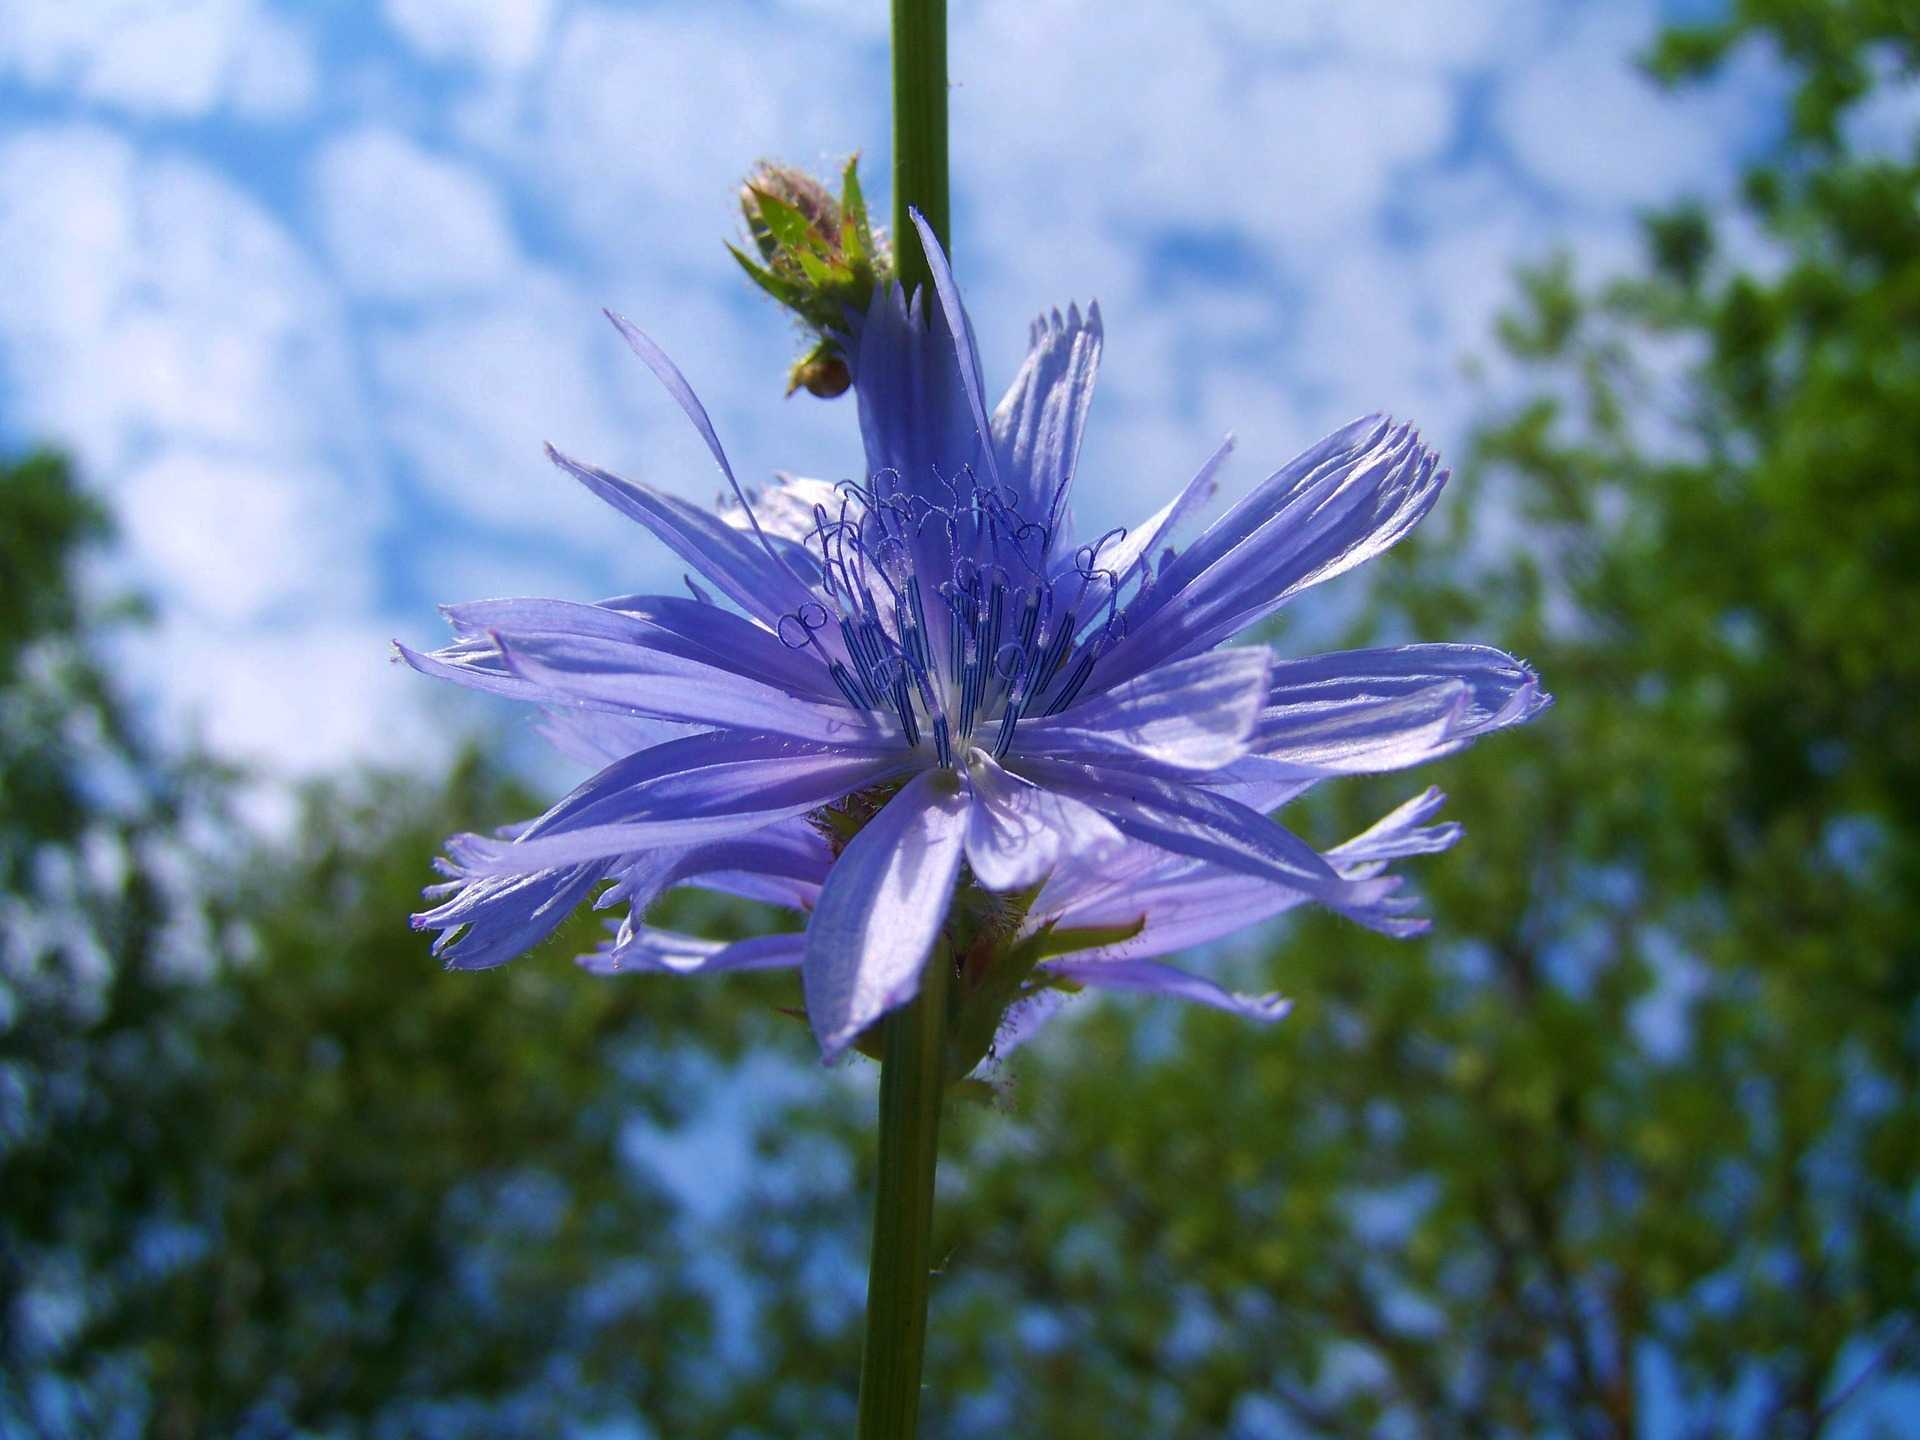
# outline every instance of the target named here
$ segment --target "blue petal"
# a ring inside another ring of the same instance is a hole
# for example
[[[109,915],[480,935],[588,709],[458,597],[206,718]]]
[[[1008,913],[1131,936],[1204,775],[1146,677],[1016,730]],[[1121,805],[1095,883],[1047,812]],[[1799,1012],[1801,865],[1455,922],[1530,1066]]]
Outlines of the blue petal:
[[[1302,892],[1211,863],[1162,854],[1161,862],[1142,873],[1124,875],[1102,885],[1099,875],[1082,873],[1073,886],[1042,892],[1033,909],[1033,916],[1066,929],[1142,926],[1137,934],[1113,944],[1074,954],[1073,959],[1138,959],[1168,954],[1221,939],[1298,906],[1308,898]]]
[[[564,757],[587,770],[596,770],[636,752],[687,734],[686,726],[593,710],[548,710],[536,725],[541,735]]]
[[[908,213],[922,243],[932,279],[952,340],[959,377],[990,479],[996,484],[1003,483],[991,442],[992,430],[984,403],[984,383],[970,322],[952,276],[944,249],[919,211],[910,208]]]
[[[817,903],[822,882],[796,879],[749,870],[720,870],[689,877],[686,883],[693,888],[795,911],[803,914],[810,913]]]
[[[1254,742],[1257,753],[1252,767],[1278,778],[1313,780],[1337,775],[1377,773],[1410,767],[1446,755],[1464,743],[1453,741],[1472,699],[1466,685],[1449,681],[1390,698],[1368,693],[1326,696],[1307,700],[1291,699],[1264,714]]]
[[[988,1075],[1037,1034],[1071,997],[1059,989],[1039,989],[1015,1001],[1004,1013],[987,1055],[976,1068],[975,1075]]]
[[[484,641],[494,633],[578,633],[619,640],[698,660],[809,698],[834,699],[840,696],[814,652],[787,645],[770,629],[726,609],[678,596],[626,595],[593,604],[540,599],[486,600],[442,607],[458,638]]]
[[[835,742],[856,743],[885,729],[865,712],[851,711],[833,688],[815,683],[826,672],[815,659],[794,664],[793,653],[753,622],[695,602],[675,602],[731,623],[714,623],[710,639],[694,639],[674,626],[658,625],[649,617],[598,606],[539,600],[499,600],[447,607],[457,633],[469,637],[426,655],[396,642],[399,655],[417,670],[467,686],[548,707],[590,708],[702,726],[722,725]]]
[[[736,529],[757,529],[779,548],[782,541],[802,546],[816,530],[816,509],[836,514],[844,497],[833,482],[775,471],[773,486],[760,487],[747,494],[753,508],[737,502],[724,504],[719,512],[723,521]],[[795,552],[783,549],[782,553],[791,556]]]
[[[478,836],[459,837],[455,858],[477,874],[515,874],[668,845],[690,845],[741,834],[814,809],[899,773],[911,761],[906,755],[863,753],[723,730],[670,741],[617,762],[583,784],[510,843]]]
[[[802,817],[775,823],[749,833],[695,847],[669,872],[668,884],[684,884],[804,912],[812,910],[832,862],[831,848],[818,830]]]
[[[640,927],[648,908],[669,889],[685,883],[799,910],[810,909],[830,864],[831,852],[823,837],[804,821],[783,821],[740,836],[694,846],[665,846],[619,858],[606,871],[612,883],[597,896],[594,908],[602,910],[625,904],[628,914],[620,924],[613,949],[620,949]]]
[[[1029,925],[1048,923],[1069,929],[1141,926],[1138,933],[1114,944],[1072,955],[1073,960],[1142,959],[1207,944],[1256,925],[1302,903],[1307,896],[1237,870],[1198,860],[1162,856],[1158,863],[1142,866],[1139,855],[1129,853],[1095,867],[1070,867],[1041,891],[1030,913]],[[1461,836],[1459,825],[1425,825],[1445,802],[1441,791],[1430,789],[1402,805],[1360,835],[1327,852],[1326,858],[1346,879],[1372,879],[1392,859],[1445,850]],[[1392,914],[1402,928],[1409,924],[1404,899]]]
[[[1407,767],[1453,753],[1485,734],[1529,719],[1551,703],[1530,667],[1499,650],[1473,645],[1425,644],[1335,653],[1275,664],[1254,738],[1254,752],[1294,769],[1301,777],[1378,772]]]
[[[1046,962],[1042,968],[1055,975],[1091,987],[1139,992],[1181,999],[1265,1023],[1273,1023],[1287,1016],[1293,1003],[1279,994],[1247,995],[1227,991],[1215,983],[1176,968],[1148,960],[1059,960]]]
[[[510,961],[547,937],[571,913],[607,872],[605,863],[548,869],[515,876],[469,877],[429,890],[430,896],[453,892],[441,905],[410,917],[413,928],[442,930],[433,948],[451,970],[489,969]]]
[[[952,494],[945,483],[969,466],[981,465],[987,452],[963,395],[956,367],[956,348],[942,318],[924,319],[921,295],[911,307],[897,285],[878,288],[867,314],[859,321],[852,354],[855,391],[869,478],[885,477],[932,504],[951,504]]]
[[[772,627],[813,600],[812,592],[790,567],[775,560],[768,550],[709,512],[649,487],[571,459],[549,445],[548,458],[614,507],[649,530],[750,615]]]
[[[708,974],[736,971],[797,968],[803,961],[805,936],[798,933],[755,937],[735,942],[714,941],[644,926],[588,955],[580,956],[577,962],[590,973],[606,976],[637,973]]]
[[[1371,873],[1369,867],[1378,867],[1393,859],[1442,852],[1456,843],[1464,832],[1459,824],[1450,822],[1431,826],[1424,824],[1443,806],[1446,797],[1437,787],[1430,787],[1385,816],[1367,830],[1327,852],[1328,858],[1347,874]]]
[[[845,705],[811,704],[773,686],[759,684],[701,662],[626,643],[586,635],[533,633],[495,639],[508,672],[538,687],[540,704],[577,705],[708,727],[722,727],[856,748],[898,747],[898,728],[885,726],[876,717]]]
[[[1271,814],[1296,800],[1314,787],[1316,780],[1300,778],[1287,767],[1249,755],[1197,781],[1213,792],[1224,796],[1262,814]]]
[[[1372,928],[1388,933],[1404,933],[1401,909],[1393,900],[1394,880],[1351,880],[1339,874],[1323,857],[1285,827],[1236,802],[1193,785],[1177,784],[1132,772],[1043,761],[1022,761],[1020,769],[1036,782],[1083,800],[1110,818],[1125,835],[1173,853],[1207,861],[1295,890]]]
[[[655,375],[698,430],[745,516],[748,527],[768,555],[804,589],[807,582],[794,568],[787,556],[792,547],[777,547],[761,530],[745,493],[732,470],[708,414],[682,373],[667,355],[650,337],[619,315],[609,310],[604,313],[622,337]]]
[[[1369,418],[1349,425],[1287,465],[1231,509],[1168,567],[1145,597],[1127,610],[1128,634],[1104,660],[1095,683],[1112,683],[1160,663],[1209,648],[1268,614],[1302,588],[1337,575],[1390,547],[1426,514],[1448,476],[1410,427],[1391,427],[1385,419]]]
[[[939,313],[923,318],[923,293],[910,306],[897,284],[877,288],[867,315],[858,319],[849,346],[870,492],[908,501],[922,514],[953,505],[959,483],[971,471],[984,468],[990,454],[968,410],[956,370],[956,348]],[[927,596],[937,595],[953,578],[954,555],[943,525],[919,525],[909,545],[911,565]],[[949,663],[947,627],[935,625],[930,638],[935,659],[942,669]]]
[[[947,912],[963,852],[969,801],[955,774],[942,770],[923,772],[903,788],[854,836],[833,866],[808,927],[804,982],[807,1011],[825,1060],[834,1061],[879,1016],[913,998]]]
[[[1083,318],[1074,306],[1063,319],[1058,311],[1033,323],[1029,352],[1012,385],[989,419],[1000,478],[1014,490],[1023,514],[1056,522],[1076,466],[1097,375],[1103,340],[1100,311],[1094,303]]]
[[[1263,646],[1209,652],[1157,668],[1085,699],[1056,716],[1023,722],[1016,736],[1015,753],[1097,764],[1142,761],[1165,771],[1213,771],[1244,756],[1267,693],[1271,655]]]
[[[1043,879],[1069,856],[1079,863],[1097,865],[1125,846],[1125,839],[1110,822],[1089,806],[1027,782],[1001,768],[983,751],[975,749],[968,758],[968,772],[974,802],[966,833],[966,857],[977,882],[991,892],[1021,891]]]
[[[706,887],[715,877],[754,876],[763,889],[781,893],[773,903],[785,903],[794,889],[815,890],[823,883],[832,858],[828,843],[812,825],[798,818],[773,823],[751,832],[698,845],[666,847],[640,852],[617,863],[609,874],[614,883],[596,899],[595,909],[605,909],[625,902],[637,919],[653,901],[670,888],[686,882]],[[732,894],[733,884],[719,886]]]

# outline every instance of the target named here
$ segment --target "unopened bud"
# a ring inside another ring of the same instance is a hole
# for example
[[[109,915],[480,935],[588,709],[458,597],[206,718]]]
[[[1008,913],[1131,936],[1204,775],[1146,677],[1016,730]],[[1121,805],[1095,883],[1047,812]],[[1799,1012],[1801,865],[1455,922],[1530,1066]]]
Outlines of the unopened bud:
[[[809,225],[826,237],[837,240],[843,223],[840,206],[820,182],[800,170],[763,161],[740,187],[739,203],[750,234],[764,259],[771,264],[779,259],[780,245],[763,215],[763,197],[771,197],[800,214]]]
[[[816,397],[826,399],[838,397],[850,387],[852,378],[847,362],[836,350],[824,343],[795,363],[789,374],[788,394],[803,388]]]
[[[741,185],[740,205],[758,262],[736,245],[728,248],[758,286],[782,304],[814,338],[811,348],[789,371],[788,393],[801,388],[825,399],[844,393],[851,383],[850,367],[840,345],[851,314],[866,311],[876,286],[891,282],[892,258],[883,238],[873,233],[858,180],[856,155],[845,166],[841,196],[837,200],[819,181],[795,169],[763,161]]]

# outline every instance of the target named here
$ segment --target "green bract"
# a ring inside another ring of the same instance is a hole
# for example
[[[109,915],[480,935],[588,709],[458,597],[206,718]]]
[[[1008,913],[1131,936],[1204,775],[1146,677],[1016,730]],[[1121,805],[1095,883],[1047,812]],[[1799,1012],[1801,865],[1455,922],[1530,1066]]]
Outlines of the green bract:
[[[840,345],[849,310],[865,313],[877,284],[892,278],[892,256],[884,236],[873,233],[857,175],[858,155],[849,158],[843,170],[841,195],[837,202],[820,182],[796,169],[764,163],[742,185],[740,205],[760,262],[732,244],[727,248],[758,286],[788,309],[816,338],[811,348],[796,361],[789,374],[788,394],[801,387],[824,399],[842,394],[850,384],[850,371]]]

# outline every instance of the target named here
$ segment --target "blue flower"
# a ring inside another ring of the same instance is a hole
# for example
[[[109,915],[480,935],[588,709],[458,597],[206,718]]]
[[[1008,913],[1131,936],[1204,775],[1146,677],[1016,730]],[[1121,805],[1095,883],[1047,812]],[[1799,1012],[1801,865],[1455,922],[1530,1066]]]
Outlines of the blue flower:
[[[549,450],[555,463],[669,546],[734,608],[689,581],[692,598],[635,595],[594,604],[506,599],[448,607],[455,643],[431,654],[399,648],[416,669],[545,707],[550,737],[598,772],[539,818],[494,837],[455,836],[417,926],[441,931],[436,948],[455,969],[498,965],[545,937],[582,899],[628,912],[589,970],[698,972],[800,966],[812,1028],[829,1060],[916,991],[927,958],[968,895],[997,897],[964,965],[1023,957],[1000,1048],[1015,1041],[1059,983],[1154,991],[1272,1019],[1285,1008],[1275,997],[1237,997],[1156,960],[1309,900],[1390,935],[1423,929],[1387,863],[1452,844],[1458,828],[1426,825],[1441,797],[1432,790],[1325,855],[1268,816],[1323,778],[1407,768],[1533,716],[1549,702],[1529,667],[1494,649],[1420,644],[1294,659],[1227,642],[1307,588],[1386,550],[1426,514],[1448,476],[1411,428],[1375,415],[1351,423],[1283,466],[1178,552],[1168,541],[1212,495],[1225,444],[1178,494],[1139,526],[1073,545],[1067,503],[1103,340],[1098,307],[1042,319],[1010,390],[990,414],[970,327],[939,247],[923,225],[937,303],[886,288],[846,336],[867,460],[860,480],[791,479],[749,504],[697,397],[657,345],[622,319],[609,318],[700,429],[736,500],[718,515]],[[805,932],[723,945],[646,927],[648,904],[682,883],[791,906],[807,915]]]

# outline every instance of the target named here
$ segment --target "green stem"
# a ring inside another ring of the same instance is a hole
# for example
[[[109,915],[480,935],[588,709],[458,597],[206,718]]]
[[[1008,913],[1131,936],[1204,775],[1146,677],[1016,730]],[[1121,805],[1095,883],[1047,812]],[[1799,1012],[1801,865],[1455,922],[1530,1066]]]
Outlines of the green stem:
[[[878,1167],[857,1427],[858,1440],[910,1440],[916,1434],[933,1256],[931,1231],[941,1103],[945,1085],[946,993],[952,958],[941,943],[926,965],[918,998],[885,1017],[879,1101]],[[893,0],[894,160],[894,244],[898,277],[909,292],[927,285],[932,275],[908,211],[918,209],[942,244],[950,246],[945,0]]]
[[[910,1440],[916,1433],[933,1256],[931,1229],[941,1100],[944,1088],[946,982],[952,960],[942,944],[930,959],[918,999],[888,1015],[883,1023],[885,1049],[880,1082],[878,1168],[857,1431],[859,1440]]]
[[[931,278],[924,252],[908,215],[909,206],[920,211],[943,246],[951,253],[948,151],[948,106],[946,0],[892,0],[894,129],[894,210],[893,237],[898,278],[910,294]]]

